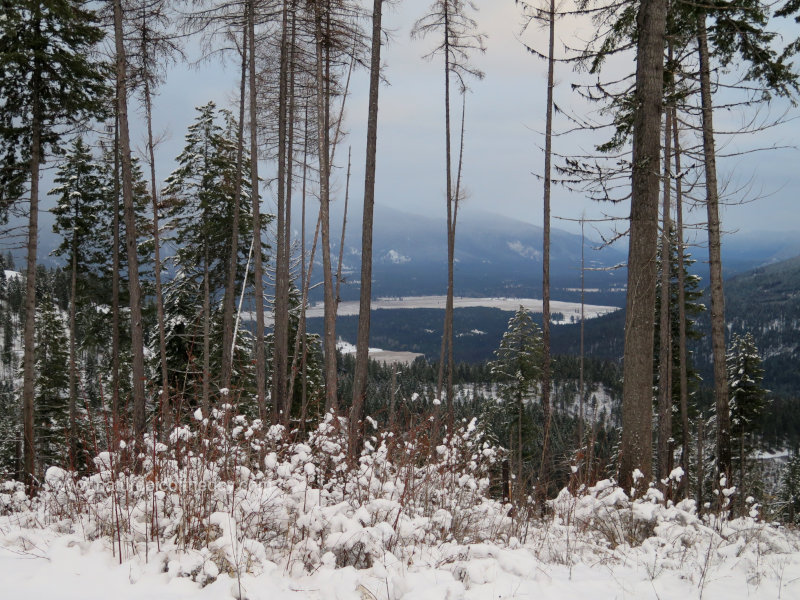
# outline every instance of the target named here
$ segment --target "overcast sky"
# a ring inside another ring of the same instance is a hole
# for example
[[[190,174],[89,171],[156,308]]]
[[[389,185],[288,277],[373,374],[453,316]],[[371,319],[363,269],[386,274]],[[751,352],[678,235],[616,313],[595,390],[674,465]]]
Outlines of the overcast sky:
[[[474,64],[486,73],[485,79],[471,81],[468,95],[464,179],[469,196],[463,210],[489,210],[541,225],[542,219],[542,184],[532,173],[542,171],[546,64],[527,53],[518,38],[522,16],[512,0],[477,0],[479,29],[488,35],[485,55],[474,55]],[[420,214],[444,215],[444,146],[443,67],[441,59],[426,61],[422,57],[432,46],[433,40],[411,40],[409,33],[414,21],[426,12],[431,0],[405,0],[388,8],[383,21],[392,38],[383,51],[387,83],[380,90],[377,202]],[[794,200],[800,187],[800,162],[797,148],[789,148],[720,161],[720,179],[736,189],[748,183],[744,198],[760,197],[757,202],[725,209],[722,225],[727,229],[800,230],[800,213]],[[237,82],[236,66],[215,63],[193,72],[179,66],[172,70],[157,100],[157,126],[168,130],[169,140],[159,149],[161,178],[165,177],[174,166],[173,159],[181,149],[186,128],[194,117],[194,107],[213,99],[222,105],[231,102]],[[337,155],[337,165],[343,168],[348,144],[352,146],[353,158],[352,199],[362,197],[367,100],[367,72],[356,73],[347,107],[347,137]],[[555,188],[553,199],[553,217],[579,218],[584,211],[588,218],[598,218],[604,210],[625,216],[628,207],[599,206],[574,193]],[[723,147],[726,152],[750,146],[794,144],[800,127],[792,122],[757,136],[753,133]],[[566,109],[586,110],[569,85],[579,77],[565,64],[557,66],[555,102]],[[567,154],[588,152],[598,139],[584,134],[555,138],[554,151]],[[567,41],[575,45],[575,35],[586,37],[591,32],[588,23],[559,23],[557,47]],[[529,33],[527,42],[544,50],[547,33],[542,28]],[[742,120],[738,114],[716,114],[718,126],[728,127]],[[613,65],[620,72],[634,69],[630,56]],[[554,219],[554,227],[576,230],[578,226]],[[555,129],[566,129],[569,123],[557,117]],[[461,108],[457,99],[453,103],[456,115]],[[784,108],[776,106],[771,112],[778,115]],[[701,213],[688,219],[702,220]]]

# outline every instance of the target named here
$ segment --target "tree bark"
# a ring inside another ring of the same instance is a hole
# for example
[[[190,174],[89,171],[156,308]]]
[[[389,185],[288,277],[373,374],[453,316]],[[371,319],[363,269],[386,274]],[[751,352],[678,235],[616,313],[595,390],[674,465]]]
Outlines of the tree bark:
[[[640,485],[646,486],[651,477],[653,328],[655,301],[656,263],[660,167],[660,120],[663,98],[663,56],[665,36],[666,0],[642,0],[637,17],[638,33],[635,101],[636,105],[633,129],[632,183],[626,312],[622,421],[623,425],[620,453],[619,480],[624,490],[630,490],[634,483],[633,472],[638,468],[643,475]]]
[[[31,153],[29,170],[31,179],[27,250],[24,341],[23,366],[23,400],[22,404],[23,430],[23,469],[26,487],[30,493],[36,487],[36,455],[34,430],[35,382],[35,330],[36,308],[36,262],[38,246],[38,221],[39,183],[41,156],[41,109],[38,94],[40,70],[34,68],[33,93],[33,115],[31,131]]]
[[[160,410],[163,434],[165,438],[170,429],[172,418],[170,399],[166,344],[165,317],[162,289],[160,244],[159,206],[154,153],[154,141],[152,123],[152,96],[148,77],[144,77],[144,93],[145,115],[147,127],[147,148],[150,166],[152,214],[152,231],[154,246],[154,262],[155,296],[158,326],[159,344],[159,356],[161,367],[161,379]],[[146,52],[146,45],[143,41],[143,48]]]
[[[717,462],[720,475],[725,475],[730,485],[731,465],[730,415],[725,354],[725,324],[721,253],[721,245],[718,191],[717,181],[710,74],[710,65],[705,14],[700,14],[697,21],[700,68],[703,150],[705,166],[707,216],[711,302],[711,319],[714,386],[717,426]]]
[[[239,233],[241,194],[243,175],[244,123],[246,97],[246,86],[248,67],[248,35],[249,27],[246,21],[242,33],[239,112],[237,128],[236,171],[234,181],[233,200],[231,226],[231,245],[229,251],[227,276],[223,301],[221,381],[223,389],[229,390],[232,380],[233,362],[235,339],[234,313],[236,292],[236,278],[238,267]],[[247,5],[245,5],[245,18],[247,15]]]
[[[326,411],[338,411],[336,343],[335,331],[336,325],[336,307],[332,277],[330,245],[330,214],[329,210],[330,196],[329,190],[330,156],[328,107],[323,70],[324,61],[323,44],[325,37],[323,30],[323,14],[318,2],[315,8],[316,32],[316,76],[317,128],[320,183],[319,187],[320,197],[320,211],[322,238],[324,304],[324,342],[326,400],[325,407]]]
[[[381,53],[382,10],[383,0],[374,0],[373,7],[369,97],[367,124],[367,135],[362,234],[360,297],[356,356],[350,424],[350,440],[351,455],[356,454],[360,448],[361,436],[360,422],[363,418],[363,408],[366,396],[371,313],[372,260],[375,187]],[[393,368],[393,380],[395,376]]]
[[[676,186],[676,235],[678,243],[678,309],[679,329],[680,409],[682,428],[682,441],[681,466],[684,472],[684,476],[679,487],[681,497],[687,498],[689,494],[689,463],[690,441],[688,407],[688,375],[686,325],[685,296],[684,233],[683,235],[682,183],[679,134],[676,109],[672,106],[673,141],[675,160]]]
[[[550,240],[551,218],[551,169],[554,74],[555,0],[550,0],[548,15],[549,21],[548,64],[546,103],[545,153],[543,203],[543,292],[543,322],[542,337],[543,345],[542,368],[542,404],[544,423],[544,435],[542,455],[539,476],[539,486],[540,496],[546,495],[547,482],[549,475],[549,444],[551,420],[550,393],[551,383],[550,282]]]
[[[77,464],[78,441],[77,428],[77,355],[76,332],[77,275],[78,263],[78,238],[77,227],[73,227],[71,246],[71,284],[70,295],[69,326],[69,465],[74,470]],[[74,212],[74,223],[77,224],[79,216],[78,201],[75,201]]]
[[[657,469],[656,478],[660,481],[668,477],[670,460],[669,453],[672,434],[672,407],[669,380],[671,352],[670,315],[670,231],[671,227],[670,218],[671,192],[670,161],[672,128],[672,111],[666,110],[664,137],[664,162],[661,249],[661,277],[659,329],[658,434],[657,459]],[[667,485],[659,483],[663,491],[669,489]]]
[[[255,0],[249,0],[248,20],[249,44],[249,94],[251,182],[254,246],[254,285],[256,324],[255,347],[256,388],[257,402],[261,419],[266,422],[267,418],[266,401],[266,375],[263,273],[260,202],[258,168],[257,105],[255,57]]]
[[[273,418],[288,426],[290,404],[286,396],[286,381],[288,357],[288,259],[285,242],[286,228],[285,222],[286,214],[286,182],[287,152],[286,145],[287,123],[287,93],[289,29],[288,24],[288,0],[284,0],[282,10],[282,28],[280,54],[278,119],[278,169],[276,263],[276,274],[273,329],[274,346],[273,351],[272,386]]]
[[[133,394],[133,417],[134,435],[137,442],[142,442],[146,426],[145,398],[144,348],[142,314],[141,309],[141,291],[139,281],[135,213],[133,197],[131,155],[127,100],[127,68],[123,37],[122,8],[121,0],[114,0],[114,21],[116,56],[116,80],[121,153],[123,205],[129,280],[129,292],[131,319],[132,390]]]

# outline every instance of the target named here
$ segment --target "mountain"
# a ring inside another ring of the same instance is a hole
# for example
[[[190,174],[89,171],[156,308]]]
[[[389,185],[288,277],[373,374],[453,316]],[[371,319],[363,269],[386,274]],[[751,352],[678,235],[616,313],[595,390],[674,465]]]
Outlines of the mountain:
[[[492,213],[475,210],[470,207],[459,213],[456,236],[455,295],[476,297],[485,296],[541,297],[542,257],[541,253],[543,232],[541,227]],[[388,297],[440,294],[446,293],[446,234],[444,220],[408,213],[382,205],[376,205],[373,256],[373,296]],[[587,303],[621,305],[624,301],[625,270],[612,268],[624,262],[625,254],[613,247],[594,250],[600,243],[587,239],[585,284]],[[554,228],[551,232],[551,278],[553,299],[579,300],[580,294],[581,236]],[[342,291],[342,299],[357,299],[360,273],[360,235],[358,213],[349,215],[350,231],[346,236],[343,266],[345,281]],[[339,233],[341,221],[332,223],[331,230]],[[332,256],[338,257],[338,242],[334,242]],[[318,252],[315,269],[319,272],[322,263]]]

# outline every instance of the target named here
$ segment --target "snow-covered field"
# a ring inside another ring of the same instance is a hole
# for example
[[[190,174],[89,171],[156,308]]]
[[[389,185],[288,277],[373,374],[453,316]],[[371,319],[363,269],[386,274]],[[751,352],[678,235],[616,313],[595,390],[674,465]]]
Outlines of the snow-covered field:
[[[750,516],[729,521],[722,513],[699,517],[691,500],[672,505],[654,488],[633,501],[611,481],[601,481],[587,489],[577,486],[578,468],[573,471],[574,494],[564,488],[541,518],[537,507],[515,512],[488,494],[492,470],[500,456],[472,421],[434,450],[426,461],[419,461],[420,445],[374,430],[356,467],[346,463],[346,423],[327,418],[306,442],[285,442],[280,427],[260,433],[260,422],[216,410],[207,420],[197,411],[195,425],[174,430],[168,445],[149,442],[140,476],[118,467],[125,453],[101,453],[95,461],[96,473],[81,479],[53,466],[37,499],[27,499],[20,484],[0,482],[0,597],[14,599],[226,599],[275,600],[299,598],[332,600],[659,599],[800,598],[800,538],[796,532],[759,521],[759,507],[750,503]],[[737,492],[720,485],[723,499]],[[673,483],[683,475],[678,468],[670,475]]]
[[[400,351],[388,351],[376,348],[369,348],[369,357],[374,360],[387,364],[391,364],[395,363],[402,364],[410,364],[419,357],[425,356],[420,353]],[[337,349],[344,354],[356,354],[357,350],[356,346],[340,339],[337,343]]]
[[[506,311],[516,311],[521,305],[532,312],[542,312],[542,300],[530,298],[487,297],[483,298],[454,297],[454,308],[468,308],[481,307],[496,308]],[[410,296],[399,298],[379,298],[372,301],[372,310],[385,309],[445,309],[446,296]],[[561,301],[551,301],[551,312],[563,312],[567,323],[572,315],[578,320],[580,314],[581,303]],[[592,318],[616,311],[619,307],[594,305],[584,305],[584,313],[587,318]],[[359,310],[359,303],[355,301],[349,301],[339,304],[338,315],[343,316],[357,315]],[[309,308],[307,312],[308,317],[322,317],[324,309],[321,302]]]

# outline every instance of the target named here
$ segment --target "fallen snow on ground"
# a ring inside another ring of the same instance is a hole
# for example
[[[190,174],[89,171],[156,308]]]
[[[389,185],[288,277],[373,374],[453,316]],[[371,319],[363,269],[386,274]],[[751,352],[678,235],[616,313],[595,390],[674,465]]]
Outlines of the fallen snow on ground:
[[[227,405],[207,416],[197,409],[193,422],[174,429],[167,444],[146,438],[139,475],[119,466],[132,446],[125,444],[119,452],[101,452],[94,460],[95,472],[80,478],[57,467],[48,468],[39,496],[27,499],[20,483],[0,481],[0,591],[2,598],[62,600],[306,599],[323,600],[671,599],[800,598],[800,536],[794,531],[759,521],[758,506],[749,501],[749,516],[729,521],[723,513],[698,516],[692,500],[673,504],[652,486],[643,497],[632,499],[609,479],[586,489],[577,485],[581,465],[572,465],[574,494],[565,488],[549,505],[546,518],[535,505],[531,517],[490,496],[491,477],[504,453],[490,444],[474,419],[432,449],[378,430],[378,423],[368,417],[368,434],[358,465],[350,466],[346,458],[347,422],[328,415],[304,441],[287,440],[280,425],[263,430],[262,422],[237,415]],[[736,491],[720,482],[720,498],[735,497]],[[684,474],[677,468],[665,483],[674,486]]]
[[[0,537],[0,577],[4,599],[101,600],[145,600],[222,599],[277,600],[295,598],[329,600],[394,600],[601,599],[610,598],[651,599],[785,599],[800,598],[800,557],[796,550],[772,555],[755,544],[738,543],[711,548],[707,571],[693,562],[689,551],[668,558],[663,552],[663,539],[634,551],[615,552],[608,550],[589,557],[576,543],[574,565],[538,559],[547,540],[546,534],[535,544],[510,549],[491,544],[460,545],[445,544],[438,548],[428,548],[410,565],[389,555],[368,569],[335,568],[334,564],[321,564],[315,571],[298,576],[289,574],[285,568],[272,562],[262,563],[259,574],[245,573],[238,580],[234,574],[222,573],[205,587],[190,578],[189,573],[204,564],[193,556],[158,550],[153,543],[148,557],[139,556],[119,563],[106,540],[87,541],[79,534],[57,534],[53,529],[23,528],[6,519]],[[568,553],[561,562],[571,561]]]

